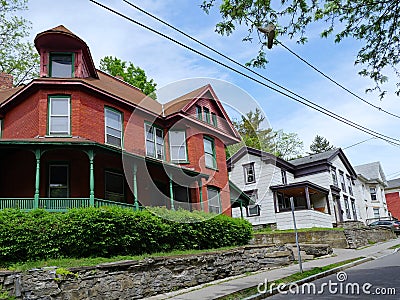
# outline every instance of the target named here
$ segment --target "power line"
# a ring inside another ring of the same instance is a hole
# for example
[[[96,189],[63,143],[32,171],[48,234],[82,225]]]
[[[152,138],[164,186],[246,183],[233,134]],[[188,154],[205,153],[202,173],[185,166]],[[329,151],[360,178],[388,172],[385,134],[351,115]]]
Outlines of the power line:
[[[158,31],[127,16],[94,0],[88,0],[91,2],[133,23],[142,27],[167,39],[175,43],[184,48],[189,50],[214,62],[249,79],[262,85],[293,100],[298,102],[333,118],[352,127],[385,141],[393,145],[400,146],[400,140],[385,135],[365,127],[349,120],[328,110],[325,108],[279,85],[259,74],[255,73],[259,76],[299,98],[296,98],[283,92],[282,91],[248,75],[226,64],[180,42],[174,39],[169,36]]]
[[[356,143],[351,145],[344,148],[341,148],[344,150],[355,146],[370,140],[375,139],[375,137],[373,137],[368,139],[367,139]]]
[[[278,43],[284,48],[303,62],[327,79],[347,92],[358,99],[382,112],[386,113],[387,114],[400,119],[400,116],[383,109],[380,107],[373,104],[361,97],[356,94],[335,80],[318,69],[310,63],[301,57],[281,42],[277,40]]]

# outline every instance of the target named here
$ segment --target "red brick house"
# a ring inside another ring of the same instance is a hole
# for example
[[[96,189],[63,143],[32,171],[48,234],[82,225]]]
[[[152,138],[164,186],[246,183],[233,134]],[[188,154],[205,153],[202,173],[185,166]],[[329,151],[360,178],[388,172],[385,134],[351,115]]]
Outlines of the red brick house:
[[[385,189],[385,195],[388,209],[392,216],[393,217],[399,220],[400,220],[400,178],[396,178],[398,179],[388,180],[387,182],[387,186]]]
[[[95,68],[90,51],[86,43],[62,25],[38,34],[35,39],[35,45],[40,55],[40,77],[23,86],[12,88],[12,78],[5,74],[0,77],[0,208],[15,207],[26,209],[41,207],[55,211],[77,206],[119,205],[137,208],[141,205],[165,206],[173,209],[179,207],[231,214],[230,194],[225,152],[225,146],[239,142],[240,138],[211,86],[207,85],[163,105],[145,95],[138,89]]]

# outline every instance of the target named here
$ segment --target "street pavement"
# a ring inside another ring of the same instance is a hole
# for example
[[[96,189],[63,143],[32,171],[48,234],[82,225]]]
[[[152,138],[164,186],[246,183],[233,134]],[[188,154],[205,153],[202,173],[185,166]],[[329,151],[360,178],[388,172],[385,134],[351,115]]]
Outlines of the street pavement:
[[[302,300],[321,299],[334,299],[338,298],[343,299],[400,299],[400,251],[393,253],[337,273],[308,283],[306,287],[300,287],[294,286],[289,290],[268,298],[268,300],[276,300],[294,298]]]
[[[273,281],[290,275],[299,271],[299,264],[292,264],[292,265],[284,267],[261,271],[245,275],[233,277],[208,283],[203,285],[168,293],[162,294],[148,298],[152,300],[164,299],[187,300],[200,300],[214,299],[251,287],[256,286],[260,283],[264,283],[266,280]],[[327,257],[303,262],[303,270],[309,270],[316,267],[320,267],[359,257],[371,257],[375,259],[381,257],[392,254],[394,250],[389,248],[400,243],[400,237],[386,242],[378,243],[369,247],[363,248],[358,250],[354,249],[334,249],[334,255]],[[398,268],[397,273],[392,276],[399,276]],[[380,276],[377,272],[376,276]]]

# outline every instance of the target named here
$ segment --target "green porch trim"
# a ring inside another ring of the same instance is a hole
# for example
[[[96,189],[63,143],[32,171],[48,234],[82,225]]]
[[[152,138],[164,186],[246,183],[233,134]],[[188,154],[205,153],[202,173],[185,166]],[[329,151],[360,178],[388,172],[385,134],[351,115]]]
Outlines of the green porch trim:
[[[139,210],[138,194],[137,187],[137,165],[135,164],[133,164],[133,188],[134,200],[134,204],[135,210]]]
[[[201,210],[204,211],[203,195],[202,191],[202,187],[201,180],[198,185],[199,185],[199,197]]]
[[[94,205],[95,207],[94,192],[94,157],[95,155],[93,150],[89,150],[86,152],[89,158],[89,170],[90,174],[89,179],[89,186],[90,192],[89,201],[89,205],[93,207]]]
[[[33,208],[38,208],[39,206],[39,201],[40,183],[40,160],[42,152],[38,149],[35,150],[36,166],[35,185],[35,190],[34,199]]]
[[[170,198],[171,210],[175,210],[174,205],[174,197],[173,184],[172,175],[169,176],[170,193]]]

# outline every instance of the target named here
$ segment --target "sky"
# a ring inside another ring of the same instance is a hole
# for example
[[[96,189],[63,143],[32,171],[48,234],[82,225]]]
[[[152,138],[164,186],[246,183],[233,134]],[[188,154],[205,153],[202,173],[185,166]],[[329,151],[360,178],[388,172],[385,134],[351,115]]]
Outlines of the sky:
[[[309,146],[317,134],[327,138],[334,146],[344,148],[365,140],[369,140],[356,146],[344,150],[353,166],[380,161],[388,179],[400,177],[399,148],[381,140],[373,139],[367,134],[348,126],[273,91],[200,56],[170,41],[103,9],[88,0],[30,0],[23,16],[33,23],[29,40],[33,41],[36,34],[59,25],[64,25],[88,44],[96,67],[103,56],[114,56],[133,63],[145,70],[148,77],[153,78],[161,95],[160,100],[171,99],[210,82],[232,117],[243,114],[256,107],[262,108],[267,120],[263,126],[270,126],[275,130],[281,129],[285,132],[295,132],[304,143],[304,152],[309,151]],[[400,119],[388,115],[363,103],[338,87],[307,66],[281,46],[277,45],[267,52],[268,64],[265,69],[255,69],[261,74],[300,95],[354,122],[388,136],[400,139],[399,132]],[[337,45],[330,39],[320,39],[321,26],[317,24],[308,31],[309,42],[300,46],[293,40],[282,39],[283,43],[316,67],[371,103],[400,116],[399,98],[391,91],[396,83],[393,75],[387,86],[390,94],[381,101],[377,94],[365,94],[365,89],[373,86],[373,82],[358,75],[359,66],[354,66],[355,57],[362,44],[350,38]],[[256,56],[259,47],[257,43],[241,42],[247,28],[239,28],[231,36],[221,36],[215,32],[215,25],[220,18],[215,8],[208,16],[200,8],[201,0],[151,0],[131,1],[137,5],[235,60],[244,64]],[[129,6],[121,0],[97,0],[102,3],[222,62],[225,60]]]

